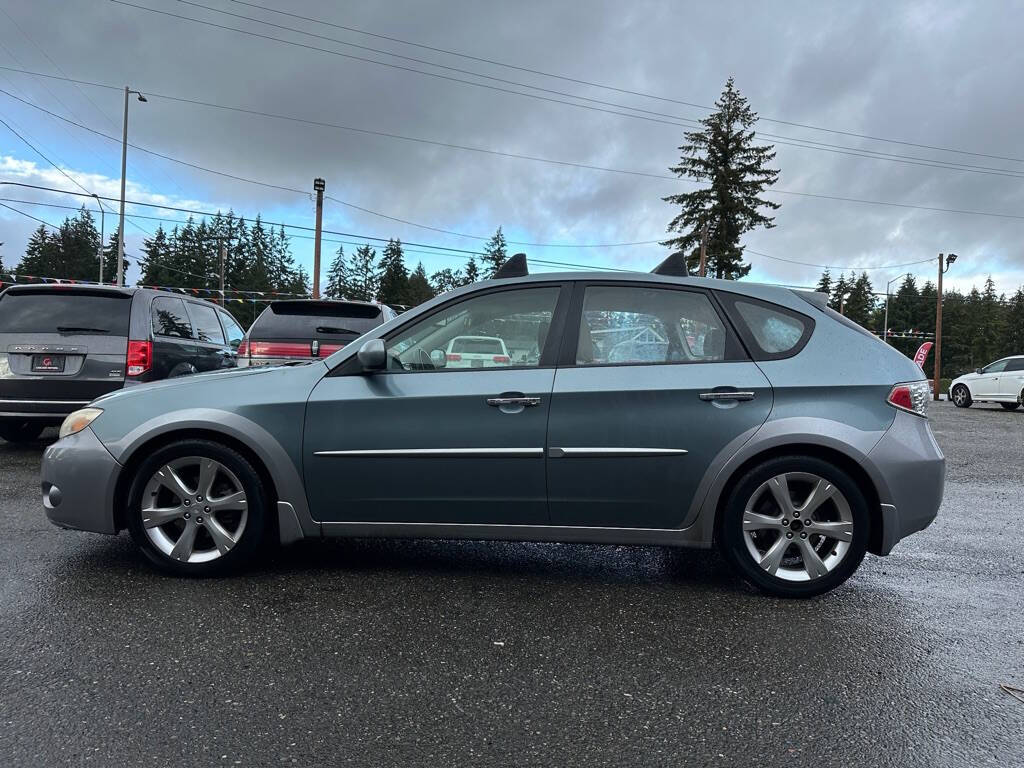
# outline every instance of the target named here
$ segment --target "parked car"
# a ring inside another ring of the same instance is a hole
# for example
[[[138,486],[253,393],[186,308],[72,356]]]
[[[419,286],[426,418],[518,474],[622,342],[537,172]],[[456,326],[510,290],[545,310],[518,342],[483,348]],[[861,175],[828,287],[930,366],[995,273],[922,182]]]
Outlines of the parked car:
[[[239,367],[277,365],[319,358],[326,358],[360,336],[396,316],[389,306],[368,302],[327,300],[290,300],[273,302],[263,311],[250,328],[239,350]]]
[[[949,396],[955,405],[962,408],[970,407],[974,402],[986,402],[999,403],[1004,409],[1011,410],[1017,409],[1024,400],[1024,355],[1003,358],[973,372],[960,376],[950,383]]]
[[[717,547],[739,574],[770,594],[805,597],[831,590],[852,575],[867,551],[884,556],[902,538],[931,524],[943,495],[944,460],[927,421],[928,385],[915,363],[826,307],[819,296],[757,284],[643,274],[567,273],[489,280],[447,293],[367,332],[360,343],[302,365],[241,370],[113,393],[70,415],[42,459],[42,498],[49,519],[60,526],[114,534],[126,527],[151,563],[174,574],[218,574],[253,560],[268,537],[285,544],[305,537],[406,536]],[[444,352],[457,336],[496,336],[505,327],[541,342],[539,358],[499,367],[450,368]],[[616,328],[647,328],[664,343],[661,359],[650,360],[653,344],[644,345],[632,361],[621,346],[613,361],[602,359],[594,339]]]
[[[457,336],[448,343],[445,354],[445,368],[477,368],[506,366],[510,364],[509,352],[503,339],[497,337],[483,336]]]
[[[148,289],[53,284],[13,286],[0,294],[0,437],[12,443],[36,439],[46,426],[60,424],[65,416],[103,394],[142,383],[235,366],[235,351],[244,333],[229,312],[209,302]]]

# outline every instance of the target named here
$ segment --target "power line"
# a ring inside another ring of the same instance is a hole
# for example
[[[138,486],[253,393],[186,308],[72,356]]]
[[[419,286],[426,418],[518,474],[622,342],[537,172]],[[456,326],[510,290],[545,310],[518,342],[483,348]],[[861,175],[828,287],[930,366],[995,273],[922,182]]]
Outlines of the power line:
[[[59,228],[43,220],[5,203],[0,203],[1,206],[42,224],[49,227],[55,231],[59,231]]]
[[[462,150],[578,168],[666,180],[690,182],[670,175],[570,162],[455,144],[320,121],[232,106],[158,93],[148,90],[146,96],[228,111],[365,134]],[[947,208],[914,204],[781,189],[769,189],[764,194],[786,195],[868,205],[883,206],[961,215],[984,216],[1007,219],[1024,219],[1024,216],[987,211]],[[45,77],[114,90],[121,89],[108,84],[62,77],[0,65],[0,69]],[[136,145],[129,145],[144,152],[150,151]],[[566,247],[566,243],[548,247]],[[487,239],[482,237],[464,235],[476,239]],[[524,243],[512,242],[517,246]],[[257,184],[262,182],[247,180]],[[83,126],[87,130],[94,130]]]
[[[871,266],[845,266],[811,263],[774,256],[754,250],[748,247],[743,248],[744,253],[749,253],[773,260],[799,265],[819,268],[844,270],[848,269],[855,270],[881,270],[898,268],[926,263],[930,263],[935,260],[931,258],[906,263],[898,264]]]
[[[712,111],[713,107],[702,104],[645,92],[548,72],[492,59],[485,58],[376,33],[355,27],[338,24],[323,20],[283,11],[243,0],[231,0],[237,4],[255,8],[277,14],[324,25],[376,38],[505,68],[625,94]],[[763,121],[863,139],[951,153],[1024,163],[1024,159],[976,152],[870,135],[763,116],[758,117]]]
[[[361,61],[452,81],[550,101],[629,117],[682,126],[686,124],[700,126],[700,121],[691,118],[602,100],[505,79],[357,44],[231,12],[187,0],[179,2],[209,11],[358,49],[493,81],[599,105],[633,111],[628,113],[553,99],[446,76],[413,68],[346,54],[258,33],[134,4],[123,0],[110,0],[116,3],[201,24],[264,38],[290,45],[294,45]],[[761,132],[761,136],[778,140],[778,144],[839,154],[942,169],[1018,178],[1024,175],[1005,169],[954,163],[915,156],[907,156],[807,140]]]

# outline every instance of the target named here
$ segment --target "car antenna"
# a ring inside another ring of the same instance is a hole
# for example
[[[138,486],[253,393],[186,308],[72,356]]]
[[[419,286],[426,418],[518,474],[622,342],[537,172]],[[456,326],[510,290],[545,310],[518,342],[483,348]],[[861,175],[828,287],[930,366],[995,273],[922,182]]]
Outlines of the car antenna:
[[[686,262],[686,256],[682,253],[678,252],[670,255],[651,271],[654,274],[677,277],[689,277],[689,271]]]
[[[526,254],[524,253],[517,253],[508,259],[493,275],[491,279],[499,279],[519,277],[524,277],[529,275]]]

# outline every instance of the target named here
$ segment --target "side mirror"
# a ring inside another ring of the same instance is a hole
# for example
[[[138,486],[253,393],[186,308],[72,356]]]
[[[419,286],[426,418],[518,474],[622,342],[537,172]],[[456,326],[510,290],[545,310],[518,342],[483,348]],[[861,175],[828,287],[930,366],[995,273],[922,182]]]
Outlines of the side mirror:
[[[975,374],[980,374],[982,373],[982,369],[981,368],[977,368],[976,370],[975,368]]]
[[[430,354],[430,358],[434,368],[438,369],[446,367],[447,363],[447,357],[444,351],[440,349],[433,349]]]
[[[387,355],[385,345],[383,339],[370,339],[363,344],[357,353],[357,357],[364,371],[370,372],[371,371],[384,370],[387,365]]]

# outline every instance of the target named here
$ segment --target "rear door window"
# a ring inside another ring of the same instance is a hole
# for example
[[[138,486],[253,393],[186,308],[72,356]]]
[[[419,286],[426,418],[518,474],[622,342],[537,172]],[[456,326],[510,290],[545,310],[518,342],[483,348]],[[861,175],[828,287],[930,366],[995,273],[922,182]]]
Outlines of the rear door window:
[[[128,336],[129,330],[131,294],[74,291],[66,289],[54,289],[50,291],[9,291],[0,296],[0,333],[10,334],[57,333],[68,335],[81,335]]]
[[[191,302],[187,302],[187,310],[192,322],[195,338],[202,342],[225,345],[224,334],[217,316],[217,312],[212,307]]]
[[[1015,358],[1009,360],[1006,365],[1005,372],[1009,372],[1024,371],[1024,358]]]
[[[153,302],[152,314],[153,318],[153,333],[160,336],[192,339],[192,327],[182,299],[171,297],[156,297]]]
[[[595,285],[586,287],[575,361],[577,365],[713,362],[726,360],[726,325],[705,293],[673,289],[607,285]]]

